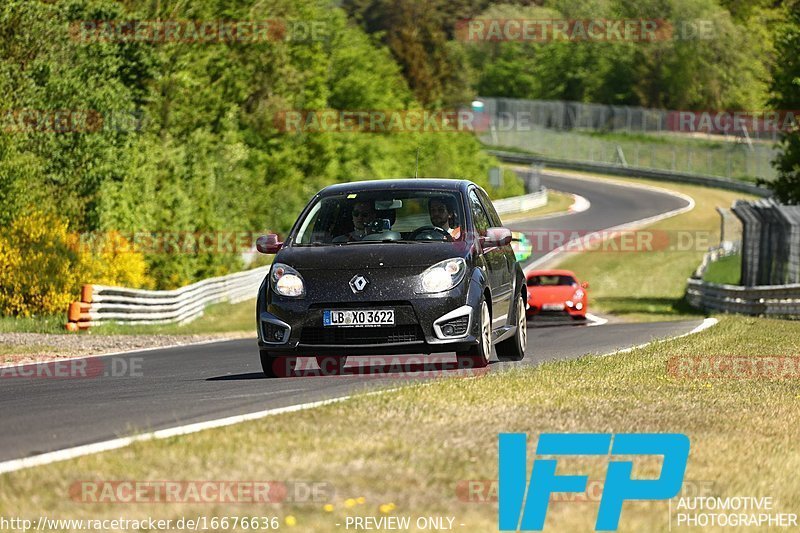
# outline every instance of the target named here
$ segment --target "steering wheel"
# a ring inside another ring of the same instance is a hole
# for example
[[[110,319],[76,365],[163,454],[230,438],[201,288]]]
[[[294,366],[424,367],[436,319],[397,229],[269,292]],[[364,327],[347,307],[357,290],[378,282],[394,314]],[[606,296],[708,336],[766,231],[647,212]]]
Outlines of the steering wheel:
[[[419,240],[436,240],[430,237],[437,233],[445,237],[444,241],[452,242],[454,241],[453,237],[443,228],[430,225],[432,226],[425,226],[418,228],[412,232],[409,236],[409,240],[416,240],[421,235],[427,234],[427,237]]]

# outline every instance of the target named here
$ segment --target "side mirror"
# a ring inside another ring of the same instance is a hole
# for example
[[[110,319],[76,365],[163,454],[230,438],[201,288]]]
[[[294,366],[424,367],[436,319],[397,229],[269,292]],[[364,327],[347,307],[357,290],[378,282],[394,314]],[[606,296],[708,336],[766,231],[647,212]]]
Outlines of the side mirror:
[[[589,283],[587,282],[582,282],[581,285],[582,288],[587,289],[589,288]]]
[[[510,244],[512,240],[512,233],[508,228],[500,227],[492,227],[487,229],[487,235],[481,239],[484,246],[505,246]]]
[[[281,248],[284,242],[279,242],[277,234],[268,234],[259,237],[256,242],[256,247],[259,252],[266,254],[276,254]]]

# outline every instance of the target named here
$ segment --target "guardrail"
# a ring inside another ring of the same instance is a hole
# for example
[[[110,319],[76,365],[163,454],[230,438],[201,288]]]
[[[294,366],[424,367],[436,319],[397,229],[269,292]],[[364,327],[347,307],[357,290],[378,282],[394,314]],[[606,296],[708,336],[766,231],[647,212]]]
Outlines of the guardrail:
[[[693,277],[687,280],[686,299],[689,304],[697,309],[754,315],[800,316],[800,284],[745,286],[713,283],[704,281],[702,277],[710,264],[722,258],[740,252],[740,243],[728,242],[720,246],[710,250],[704,255],[702,263],[696,270]]]
[[[747,287],[722,284],[709,283],[699,279],[690,278],[687,282],[686,298],[689,304],[696,308],[707,310],[754,315],[761,315],[800,316],[800,284]]]
[[[493,203],[496,210],[499,215],[510,214],[526,211],[546,205],[548,200],[548,193],[546,188],[543,188],[538,191],[528,194],[504,199],[496,200]]]
[[[115,322],[123,324],[143,324],[186,323],[202,315],[206,306],[214,303],[225,302],[233,303],[254,297],[258,286],[269,271],[269,265],[258,268],[203,280],[175,290],[157,291],[98,285],[84,285],[82,289],[81,301],[72,303],[69,307],[67,329],[73,331],[89,328],[105,322]]]
[[[763,197],[769,197],[773,192],[769,189],[741,181],[720,177],[692,174],[681,172],[629,166],[616,165],[607,163],[574,161],[558,159],[535,155],[503,151],[487,150],[489,154],[502,161],[510,163],[533,164],[543,165],[549,167],[630,177],[638,177],[659,180],[694,184],[747,193]]]

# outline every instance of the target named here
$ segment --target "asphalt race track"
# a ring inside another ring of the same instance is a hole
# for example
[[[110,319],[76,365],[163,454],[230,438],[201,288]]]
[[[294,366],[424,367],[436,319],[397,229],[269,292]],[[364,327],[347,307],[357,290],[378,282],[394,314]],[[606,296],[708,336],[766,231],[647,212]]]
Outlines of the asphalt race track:
[[[385,363],[352,357],[347,364],[358,370],[342,376],[320,377],[313,370],[301,371],[299,377],[269,380],[262,377],[255,339],[248,339],[156,350],[83,360],[88,365],[90,377],[57,379],[27,378],[0,379],[0,400],[3,410],[0,438],[0,462],[111,439],[136,433],[343,396],[366,388],[394,386],[435,375],[448,375],[451,364],[440,363],[439,372],[431,372],[431,365],[412,367],[410,372],[397,372],[387,357]],[[547,187],[580,195],[591,201],[591,208],[585,212],[510,225],[514,230],[543,229],[590,231],[615,226],[682,207],[685,200],[657,192],[565,178],[545,177],[542,181]],[[579,357],[588,353],[604,353],[688,332],[702,322],[700,321],[629,324],[608,324],[597,327],[538,327],[529,329],[528,353],[524,364],[536,364],[543,361]],[[507,364],[493,362],[489,371],[501,370]],[[123,376],[104,376],[114,369]],[[444,361],[455,361],[455,356],[444,356]],[[540,257],[545,252],[537,251],[532,258]]]
[[[684,199],[655,191],[612,184],[607,181],[595,182],[585,179],[576,179],[551,176],[546,174],[541,176],[541,182],[545,187],[582,196],[591,203],[590,209],[582,212],[545,218],[540,220],[522,221],[510,223],[509,227],[514,231],[528,232],[535,230],[539,233],[551,230],[568,236],[570,232],[578,232],[582,235],[595,231],[609,228],[639,220],[684,207],[688,204]],[[535,249],[528,262],[538,259],[550,249]]]

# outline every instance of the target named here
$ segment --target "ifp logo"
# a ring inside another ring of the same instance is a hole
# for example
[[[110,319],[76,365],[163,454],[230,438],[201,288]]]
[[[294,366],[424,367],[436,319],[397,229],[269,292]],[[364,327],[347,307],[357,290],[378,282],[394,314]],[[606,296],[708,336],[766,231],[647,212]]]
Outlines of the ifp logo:
[[[633,461],[612,460],[609,463],[597,517],[595,529],[610,531],[617,530],[623,502],[627,500],[661,500],[673,498],[680,491],[686,468],[690,445],[688,437],[682,434],[616,434],[612,441],[612,434],[540,434],[526,499],[527,469],[526,435],[519,433],[501,434],[499,436],[499,479],[498,483],[499,527],[500,531],[537,531],[543,529],[548,505],[552,493],[567,492],[585,492],[587,485],[588,475],[555,475],[557,459],[542,459],[537,456],[585,456],[646,455],[663,455],[663,465],[658,479],[631,479]]]

